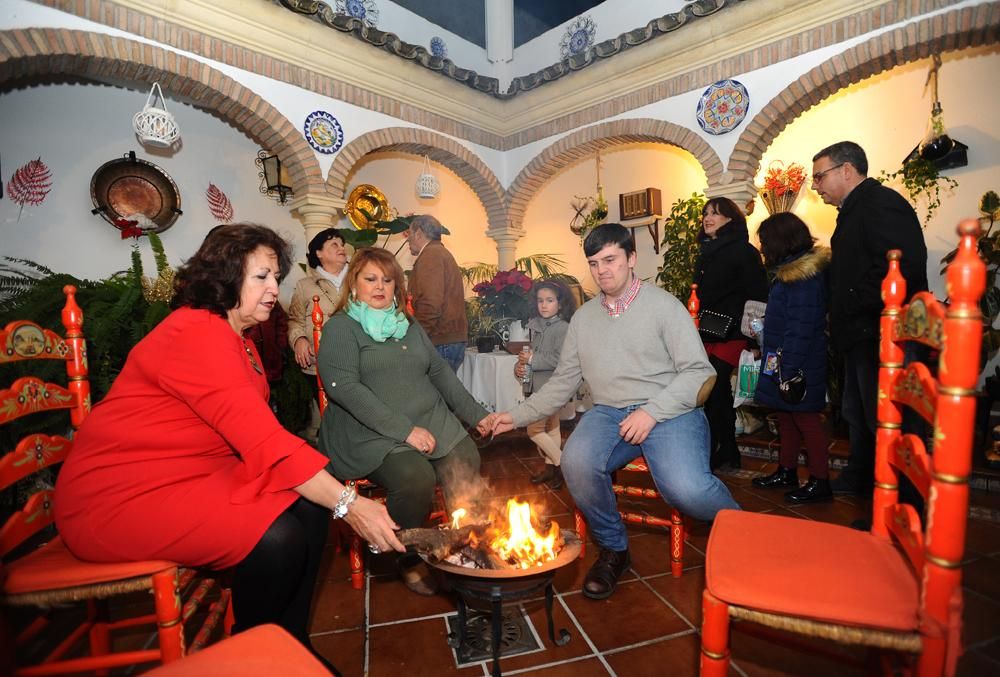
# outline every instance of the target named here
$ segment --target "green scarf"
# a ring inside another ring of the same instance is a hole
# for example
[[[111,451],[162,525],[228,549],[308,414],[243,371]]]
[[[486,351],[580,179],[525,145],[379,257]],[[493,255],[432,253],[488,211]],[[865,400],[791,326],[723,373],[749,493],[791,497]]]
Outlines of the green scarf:
[[[404,337],[409,326],[409,322],[402,312],[397,312],[395,301],[391,307],[384,309],[373,309],[365,303],[352,300],[348,303],[347,310],[348,316],[357,321],[369,337],[379,343],[385,342],[389,336],[399,340]]]

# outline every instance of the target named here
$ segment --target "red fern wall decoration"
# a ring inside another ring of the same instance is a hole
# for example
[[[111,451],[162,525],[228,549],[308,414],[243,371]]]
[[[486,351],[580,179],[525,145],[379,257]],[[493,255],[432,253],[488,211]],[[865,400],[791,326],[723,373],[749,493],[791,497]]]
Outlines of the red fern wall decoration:
[[[210,211],[217,221],[228,223],[232,221],[234,212],[231,202],[225,194],[216,186],[211,182],[206,192],[208,204]]]
[[[22,210],[25,205],[40,206],[47,195],[52,190],[51,171],[40,158],[29,162],[15,171],[7,185],[7,192],[11,200],[21,206]]]

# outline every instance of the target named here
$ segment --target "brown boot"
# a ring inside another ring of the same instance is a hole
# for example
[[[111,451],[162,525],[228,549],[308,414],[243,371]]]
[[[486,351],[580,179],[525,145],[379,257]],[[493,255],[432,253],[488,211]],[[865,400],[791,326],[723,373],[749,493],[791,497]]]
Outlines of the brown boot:
[[[556,491],[560,489],[564,486],[564,479],[561,470],[561,466],[547,466],[554,469],[552,476],[546,483],[550,490]]]
[[[546,483],[552,480],[555,475],[555,466],[548,463],[546,463],[542,472],[532,476],[530,479],[531,483],[538,484]]]

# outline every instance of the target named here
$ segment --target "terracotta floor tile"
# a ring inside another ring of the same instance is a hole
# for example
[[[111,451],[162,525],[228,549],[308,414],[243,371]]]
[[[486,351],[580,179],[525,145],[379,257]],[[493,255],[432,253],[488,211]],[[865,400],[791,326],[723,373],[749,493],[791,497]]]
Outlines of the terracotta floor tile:
[[[805,518],[846,526],[859,519],[871,519],[871,509],[855,503],[850,503],[835,497],[834,501],[807,505],[792,506],[785,503],[784,508]]]
[[[964,596],[963,627],[963,642],[969,645],[973,645],[986,640],[996,638],[1000,632],[1000,602],[986,598],[966,589]]]
[[[349,578],[342,578],[338,580],[329,579],[320,581],[313,599],[312,620],[309,628],[311,633],[339,630],[363,628],[364,619],[365,591],[352,589]]]
[[[744,487],[732,487],[731,491],[733,498],[743,510],[748,511],[757,512],[772,509],[782,500],[782,493],[778,490],[765,490],[755,489],[751,491]]]
[[[664,604],[641,581],[627,581],[619,584],[615,593],[609,599],[598,601],[588,599],[580,595],[565,596],[564,600],[599,651],[604,651],[673,634],[688,629],[688,624]]]
[[[461,669],[457,667],[452,649],[447,644],[447,626],[443,617],[419,621],[372,627],[369,633],[369,677],[398,677],[403,674],[409,677],[439,677],[449,675],[482,675],[481,669],[476,667]]]
[[[427,597],[409,591],[397,576],[386,576],[369,578],[370,591],[369,624],[379,624],[388,622],[454,612],[456,608],[455,603],[451,596],[445,593]]]
[[[966,547],[967,553],[975,553],[984,555],[1000,553],[1000,524],[981,520],[969,519],[967,525]],[[972,497],[974,501],[978,492],[973,492]]]
[[[704,587],[704,568],[696,568],[691,570],[685,570],[680,578],[674,578],[668,575],[645,579],[650,586],[673,606],[676,611],[696,628],[700,630],[702,618],[701,606],[702,594]]]
[[[787,675],[817,677],[843,677],[868,674],[863,667],[835,660],[818,652],[827,650],[854,660],[864,660],[864,649],[843,648],[831,643],[811,642],[807,640],[746,623],[747,628],[736,628],[731,633],[731,649],[732,661],[750,677],[778,676]],[[776,640],[763,639],[751,633],[759,629],[774,633]],[[804,641],[806,649],[793,650],[791,642]]]
[[[546,677],[604,677],[610,674],[601,661],[596,658],[592,658],[560,664],[550,667],[531,670],[530,675],[533,677],[539,676]]]
[[[974,650],[972,651],[966,651],[959,659],[956,673],[958,677],[982,677],[986,675],[995,675],[1000,674],[1000,661],[997,661],[979,651]]]
[[[997,575],[1000,570],[1000,557],[982,557],[963,564],[962,573],[962,585],[1000,604],[1000,580]]]
[[[343,632],[329,633],[311,637],[313,648],[331,663],[346,677],[359,677],[364,674],[364,629]]]
[[[669,533],[665,530],[658,532],[649,529],[645,530],[650,533],[630,534],[629,547],[632,559],[632,567],[640,577],[670,572],[671,568],[671,546]],[[683,564],[684,568],[702,565],[705,559],[702,554],[692,547],[685,547],[683,554]]]
[[[699,670],[700,644],[698,636],[694,633],[613,653],[604,657],[618,675],[626,675],[630,677],[660,677],[665,674],[682,675],[697,675]]]

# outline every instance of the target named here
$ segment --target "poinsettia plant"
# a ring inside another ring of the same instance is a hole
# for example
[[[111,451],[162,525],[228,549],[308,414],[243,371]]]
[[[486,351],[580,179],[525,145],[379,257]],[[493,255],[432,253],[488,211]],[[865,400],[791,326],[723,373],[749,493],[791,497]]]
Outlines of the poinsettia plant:
[[[787,193],[798,194],[805,182],[806,176],[803,165],[794,162],[785,167],[782,162],[778,161],[771,164],[766,173],[764,181],[764,188],[770,191],[777,196],[781,196]]]
[[[531,296],[531,291],[533,284],[531,277],[516,269],[497,272],[489,282],[481,282],[473,287],[473,291],[479,298],[479,305],[484,313],[495,320],[510,319],[525,320],[529,319],[534,301]]]

